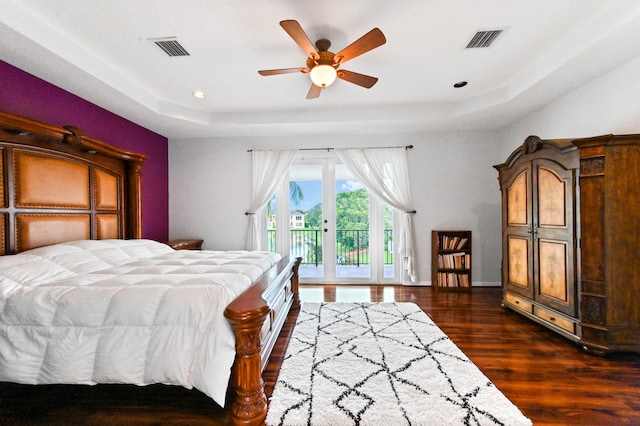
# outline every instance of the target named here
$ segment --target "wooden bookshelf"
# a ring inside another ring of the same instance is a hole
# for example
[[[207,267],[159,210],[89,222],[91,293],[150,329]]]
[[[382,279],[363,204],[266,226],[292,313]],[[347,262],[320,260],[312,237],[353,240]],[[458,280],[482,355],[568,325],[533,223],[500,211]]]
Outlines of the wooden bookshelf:
[[[472,232],[467,230],[459,231],[451,230],[453,231],[432,230],[432,263],[431,267],[432,281],[432,287],[437,290],[470,290],[472,285],[471,263],[472,245]]]

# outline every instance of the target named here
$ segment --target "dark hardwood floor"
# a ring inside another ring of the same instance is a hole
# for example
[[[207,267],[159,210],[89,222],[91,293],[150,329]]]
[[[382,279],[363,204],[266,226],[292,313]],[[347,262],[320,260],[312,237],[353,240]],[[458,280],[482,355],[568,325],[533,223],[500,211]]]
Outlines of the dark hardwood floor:
[[[500,288],[475,288],[470,292],[436,292],[424,287],[374,286],[303,286],[301,290],[302,301],[405,301],[417,303],[509,399],[536,425],[640,425],[640,354],[614,354],[607,357],[599,357],[584,353],[575,344],[500,306]],[[77,425],[222,425],[228,422],[226,412],[198,391],[163,385],[140,387],[120,385],[82,386],[27,386],[12,384],[0,384],[0,424]],[[271,394],[295,318],[290,316],[264,374],[267,396]]]

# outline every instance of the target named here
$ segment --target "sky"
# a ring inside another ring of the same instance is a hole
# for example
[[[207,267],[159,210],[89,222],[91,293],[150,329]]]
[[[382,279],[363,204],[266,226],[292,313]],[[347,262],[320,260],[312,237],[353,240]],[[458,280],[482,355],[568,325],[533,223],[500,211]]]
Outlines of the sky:
[[[301,180],[297,182],[301,188],[304,198],[298,206],[290,199],[290,210],[298,210],[307,211],[309,210],[322,201],[322,182],[318,180]],[[363,187],[359,181],[350,179],[351,180],[336,180],[336,193],[351,191],[354,191]]]

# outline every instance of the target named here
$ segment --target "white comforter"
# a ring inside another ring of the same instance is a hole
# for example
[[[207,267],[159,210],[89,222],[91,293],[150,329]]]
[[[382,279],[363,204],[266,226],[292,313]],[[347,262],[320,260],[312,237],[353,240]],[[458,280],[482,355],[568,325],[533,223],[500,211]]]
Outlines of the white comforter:
[[[34,384],[59,383],[127,383],[140,385],[162,383],[197,388],[223,406],[235,353],[233,332],[223,315],[224,308],[265,271],[280,259],[278,254],[262,252],[175,251],[164,244],[148,240],[101,240],[73,242],[31,250],[17,255],[0,257],[0,381]]]

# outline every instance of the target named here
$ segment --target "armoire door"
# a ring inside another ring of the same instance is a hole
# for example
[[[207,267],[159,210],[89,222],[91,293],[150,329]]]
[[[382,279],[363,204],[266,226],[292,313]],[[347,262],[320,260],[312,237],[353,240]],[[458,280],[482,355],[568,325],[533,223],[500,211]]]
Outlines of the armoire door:
[[[532,174],[531,163],[529,162],[511,172],[510,178],[506,179],[503,184],[503,245],[504,249],[503,258],[503,280],[504,290],[524,296],[530,299],[534,298],[533,275],[533,250],[532,231],[533,227],[532,206]]]
[[[553,161],[541,159],[535,159],[515,168],[508,179],[504,181],[503,196],[503,205],[505,210],[503,216],[503,246],[505,250],[503,258],[503,282],[506,291],[521,295],[571,316],[576,315],[575,278],[574,186],[575,174],[573,169],[568,169]]]
[[[553,161],[540,159],[533,162],[533,227],[532,235],[534,243],[534,278],[535,300],[543,304],[573,317],[576,317],[575,240],[574,212],[575,200],[575,170],[566,168]]]

